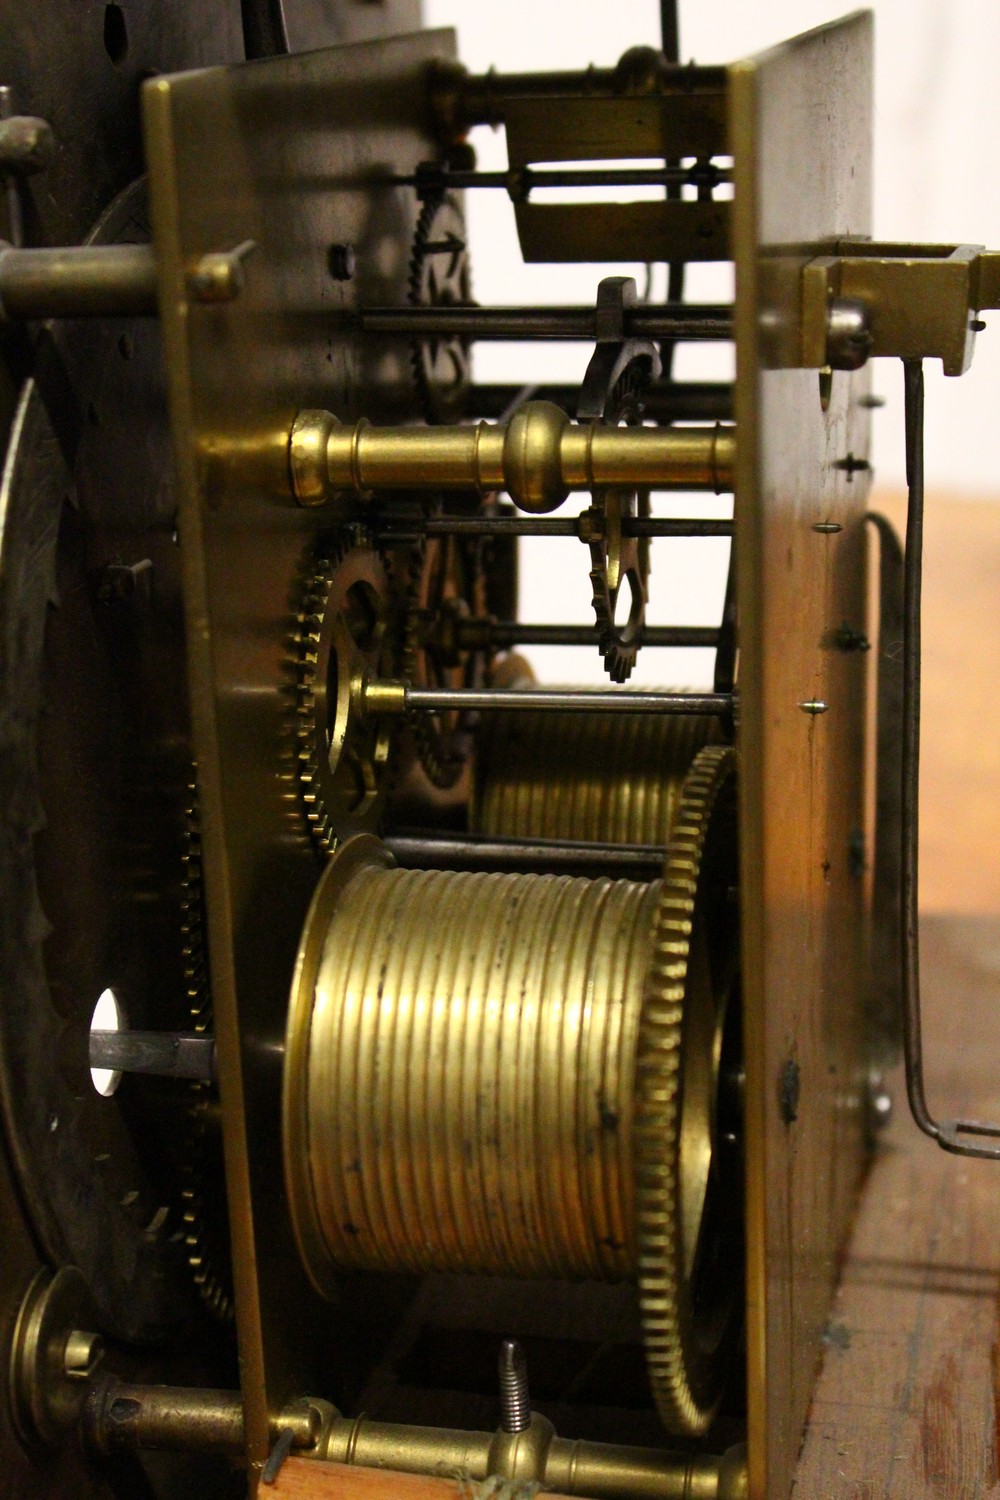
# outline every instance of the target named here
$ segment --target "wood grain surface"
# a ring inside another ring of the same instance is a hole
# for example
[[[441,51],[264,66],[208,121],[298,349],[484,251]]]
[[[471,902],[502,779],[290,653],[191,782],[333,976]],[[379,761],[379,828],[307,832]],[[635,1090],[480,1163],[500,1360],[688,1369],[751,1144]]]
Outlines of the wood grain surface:
[[[994,501],[951,497],[928,491],[925,509],[921,793],[921,905],[927,911],[1000,913],[1000,666],[1000,506]],[[875,492],[871,508],[885,513],[902,534],[905,526],[905,495]]]
[[[891,1082],[897,1108],[866,1183],[828,1333],[823,1369],[814,1396],[794,1491],[795,1500],[995,1500],[1000,1496],[997,1468],[995,1354],[1000,1263],[1000,1163],[951,1157],[918,1132],[909,1117],[901,1075]],[[925,1038],[928,1090],[933,1111],[1000,1119],[1000,918],[933,916],[922,921]]]
[[[260,1496],[272,1496],[274,1500],[471,1500],[479,1486],[470,1481],[463,1482],[454,1478],[418,1475],[315,1460],[290,1459],[282,1466],[274,1486],[261,1486]],[[546,1500],[568,1500],[568,1498],[545,1491]]]

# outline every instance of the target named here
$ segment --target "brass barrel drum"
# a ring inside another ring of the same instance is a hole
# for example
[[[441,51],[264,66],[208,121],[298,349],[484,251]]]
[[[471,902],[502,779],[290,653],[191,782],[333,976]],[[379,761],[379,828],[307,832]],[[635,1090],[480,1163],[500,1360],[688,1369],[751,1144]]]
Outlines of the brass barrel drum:
[[[711,716],[651,714],[589,715],[529,712],[516,716],[486,714],[479,734],[470,815],[471,831],[484,837],[570,840],[606,843],[666,845],[686,774],[698,750],[721,737],[717,720]]]
[[[736,852],[733,752],[713,745],[697,755],[680,795],[661,881],[650,884],[538,874],[459,873],[397,869],[380,841],[366,835],[346,843],[323,875],[300,946],[288,1028],[284,1101],[286,1177],[300,1251],[313,1284],[330,1295],[339,1269],[352,1267],[637,1281],[653,1384],[663,1418],[674,1432],[703,1432],[717,1409],[722,1369],[734,1334],[739,1276],[738,1122],[735,1118]]]

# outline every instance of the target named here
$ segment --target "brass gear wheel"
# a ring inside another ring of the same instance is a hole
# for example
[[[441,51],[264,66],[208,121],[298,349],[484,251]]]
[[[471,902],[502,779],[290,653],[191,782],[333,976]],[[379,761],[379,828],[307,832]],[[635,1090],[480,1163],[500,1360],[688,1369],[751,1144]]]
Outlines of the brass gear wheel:
[[[412,245],[408,284],[408,301],[415,306],[473,306],[465,224],[460,200],[452,191],[426,198],[419,213]],[[425,418],[431,425],[455,422],[463,415],[470,379],[470,340],[435,336],[411,341],[411,360],[415,383]]]
[[[231,1323],[235,1317],[227,1223],[224,1172],[218,1141],[211,1139],[208,1117],[213,1085],[203,1080],[192,1080],[182,1172],[181,1197],[185,1253],[198,1292],[207,1309],[222,1322]],[[213,1017],[205,935],[200,824],[196,775],[192,773],[185,802],[182,865],[181,914],[183,968],[186,1000],[194,1032],[211,1033]]]
[[[413,549],[408,562],[407,601],[402,657],[402,676],[417,687],[472,688],[482,686],[490,667],[490,654],[480,649],[463,649],[456,638],[456,628],[465,618],[481,618],[486,612],[486,582],[479,542],[456,536],[429,537],[422,546]],[[430,782],[439,789],[449,789],[458,781],[470,757],[472,728],[467,714],[457,712],[420,713],[413,717],[412,731],[419,760]]]
[[[344,837],[374,828],[384,795],[391,740],[384,721],[359,717],[352,701],[352,685],[360,675],[377,677],[390,674],[388,580],[381,555],[363,539],[353,546],[329,541],[313,564],[305,587],[296,630],[296,718],[298,777],[304,812],[315,843],[323,853],[332,853]]]
[[[671,833],[654,928],[652,953],[639,1026],[636,1068],[634,1162],[639,1298],[651,1385],[661,1418],[672,1434],[698,1436],[706,1433],[717,1411],[738,1332],[743,1250],[739,1232],[741,1191],[739,1155],[740,1122],[736,790],[734,751],[711,745],[698,753],[686,778]]]
[[[583,522],[590,549],[592,602],[599,635],[598,648],[609,676],[615,683],[627,682],[635,665],[644,623],[650,563],[650,539],[622,536],[623,519],[649,515],[649,491],[608,487],[594,492],[592,505],[584,514]],[[607,426],[636,425],[642,421],[641,393],[650,376],[650,360],[640,354],[627,365],[608,394],[603,419]],[[622,590],[629,591],[629,612],[623,624],[615,622]]]

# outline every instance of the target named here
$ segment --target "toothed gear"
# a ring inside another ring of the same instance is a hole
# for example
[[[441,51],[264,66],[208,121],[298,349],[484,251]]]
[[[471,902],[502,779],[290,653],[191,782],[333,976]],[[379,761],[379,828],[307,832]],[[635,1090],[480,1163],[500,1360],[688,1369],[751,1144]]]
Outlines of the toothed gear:
[[[420,210],[412,244],[407,298],[413,306],[472,306],[470,266],[466,243],[466,231],[460,199],[451,191],[425,200]],[[411,360],[416,387],[425,417],[429,424],[455,423],[463,414],[470,380],[471,343],[467,339],[433,336],[411,341]]]
[[[403,645],[402,676],[416,687],[474,688],[483,686],[492,656],[484,649],[460,649],[454,637],[454,627],[465,618],[482,618],[486,612],[486,586],[480,541],[454,536],[434,536],[412,550],[408,564],[407,603]],[[471,749],[471,727],[468,714],[457,712],[422,712],[412,716],[411,727],[420,762],[431,783],[441,790],[454,786],[465,768]]]
[[[207,1309],[221,1322],[232,1323],[234,1309],[223,1167],[217,1134],[210,1129],[207,1117],[214,1086],[203,1080],[191,1080],[186,1142],[182,1162],[181,1196],[185,1253],[198,1292]],[[185,803],[182,866],[181,922],[184,983],[192,1029],[199,1034],[212,1033],[213,1017],[205,936],[200,826],[197,783],[192,774]]]
[[[297,766],[301,799],[309,829],[319,850],[332,854],[342,839],[375,827],[381,809],[391,733],[384,720],[360,716],[352,700],[351,684],[359,675],[371,678],[392,675],[388,649],[388,580],[381,555],[365,541],[351,547],[336,541],[326,544],[307,579],[296,629]]]
[[[650,564],[650,539],[622,536],[622,520],[649,514],[649,491],[607,486],[593,492],[593,504],[584,514],[584,524],[588,529],[591,561],[590,576],[593,606],[598,633],[598,649],[610,678],[618,684],[627,681],[634,669],[644,622]],[[610,390],[604,412],[604,423],[611,426],[640,424],[642,417],[642,392],[651,374],[648,361],[640,356],[627,366]],[[621,589],[628,588],[631,597],[628,617],[623,624],[616,624],[615,617]]]
[[[741,1196],[739,1141],[742,1133],[740,1115],[736,792],[734,751],[713,745],[698,753],[686,778],[668,844],[637,1044],[634,1143],[634,1166],[640,1307],[651,1383],[658,1410],[667,1428],[676,1435],[699,1436],[707,1431],[717,1411],[738,1336],[742,1254],[738,1225]]]

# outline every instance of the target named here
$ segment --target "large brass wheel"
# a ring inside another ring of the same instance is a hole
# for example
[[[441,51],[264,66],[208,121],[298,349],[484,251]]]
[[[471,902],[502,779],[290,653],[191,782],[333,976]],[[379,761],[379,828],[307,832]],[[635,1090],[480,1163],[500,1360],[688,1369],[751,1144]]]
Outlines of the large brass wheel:
[[[734,751],[725,747],[707,747],[698,754],[686,779],[672,829],[657,910],[637,1047],[634,1146],[639,1295],[651,1381],[659,1411],[670,1431],[696,1435],[706,1432],[718,1408],[731,1345],[736,1335],[741,1261],[738,1182],[738,928],[736,903],[737,861]]]

